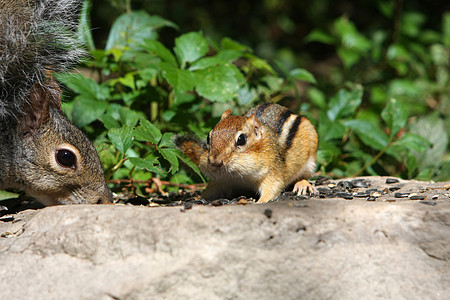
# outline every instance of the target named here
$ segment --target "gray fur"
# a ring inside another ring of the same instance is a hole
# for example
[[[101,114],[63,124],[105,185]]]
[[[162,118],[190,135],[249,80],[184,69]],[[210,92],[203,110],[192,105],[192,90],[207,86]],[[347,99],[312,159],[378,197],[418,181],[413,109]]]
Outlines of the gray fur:
[[[61,96],[58,86],[52,79],[51,72],[62,72],[77,63],[84,53],[75,34],[78,13],[82,2],[78,0],[0,0],[0,185],[0,189],[12,188],[24,191],[45,205],[107,203],[111,202],[112,196],[105,182],[103,169],[95,148],[85,135],[66,118],[60,109]],[[68,150],[73,153],[76,162],[72,165],[66,166],[58,161],[58,152]]]
[[[24,0],[1,0],[0,5],[0,129],[4,130],[13,127],[27,100],[27,93],[32,86],[37,83],[43,83],[46,70],[61,72],[65,71],[79,61],[84,52],[76,35],[77,16],[82,3],[78,0],[38,0],[34,1]]]

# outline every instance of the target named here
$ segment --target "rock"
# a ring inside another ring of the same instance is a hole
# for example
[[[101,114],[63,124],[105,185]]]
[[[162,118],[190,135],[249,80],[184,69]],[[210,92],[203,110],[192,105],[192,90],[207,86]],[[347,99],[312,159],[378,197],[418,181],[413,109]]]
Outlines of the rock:
[[[183,210],[178,207],[152,207],[121,205],[61,206],[22,211],[14,215],[15,222],[0,222],[0,234],[8,232],[8,238],[0,238],[0,287],[2,299],[448,299],[450,295],[450,202],[447,198],[434,200],[435,205],[424,205],[416,201],[400,198],[396,202],[368,201],[363,198],[356,198],[352,201],[336,198],[327,199],[311,198],[303,201],[286,200],[264,204],[208,206],[195,205]],[[413,186],[406,184],[406,191],[413,192]],[[381,195],[383,199],[393,199],[391,195]],[[381,188],[373,180],[369,185]],[[444,193],[437,189],[430,193]]]

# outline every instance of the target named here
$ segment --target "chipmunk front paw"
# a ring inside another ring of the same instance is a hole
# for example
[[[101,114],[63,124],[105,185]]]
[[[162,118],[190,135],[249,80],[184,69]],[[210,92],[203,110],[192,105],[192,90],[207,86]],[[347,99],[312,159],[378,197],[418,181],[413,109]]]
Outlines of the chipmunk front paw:
[[[317,189],[306,180],[304,179],[299,181],[294,185],[293,192],[296,193],[298,195],[310,195],[317,194],[319,193]]]

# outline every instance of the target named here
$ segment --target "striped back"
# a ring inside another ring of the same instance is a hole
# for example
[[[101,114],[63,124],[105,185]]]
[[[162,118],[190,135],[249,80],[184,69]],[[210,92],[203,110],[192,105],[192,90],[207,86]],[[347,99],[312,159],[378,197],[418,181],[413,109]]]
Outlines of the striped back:
[[[303,117],[292,113],[287,108],[277,104],[268,103],[264,103],[253,108],[248,111],[244,116],[249,117],[254,114],[257,119],[263,124],[267,126],[272,129],[278,138],[279,143],[285,147],[283,147],[286,151],[292,146],[292,142],[295,137]]]

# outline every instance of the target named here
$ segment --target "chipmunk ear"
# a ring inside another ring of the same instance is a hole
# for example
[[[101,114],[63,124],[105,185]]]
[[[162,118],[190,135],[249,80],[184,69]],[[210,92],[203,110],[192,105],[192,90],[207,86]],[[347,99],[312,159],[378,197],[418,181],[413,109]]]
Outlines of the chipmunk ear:
[[[231,109],[226,110],[223,114],[222,113],[221,120],[222,120],[231,115],[232,113]]]
[[[33,85],[29,92],[28,98],[23,107],[23,115],[21,116],[20,123],[21,134],[26,135],[32,133],[49,119],[50,115],[50,108],[60,109],[61,105],[61,91],[57,83],[50,79],[47,83],[43,84],[37,83]]]
[[[252,124],[254,129],[254,133],[257,139],[259,139],[262,135],[263,128],[261,124],[257,118],[256,118],[255,114],[252,114],[249,119]]]

